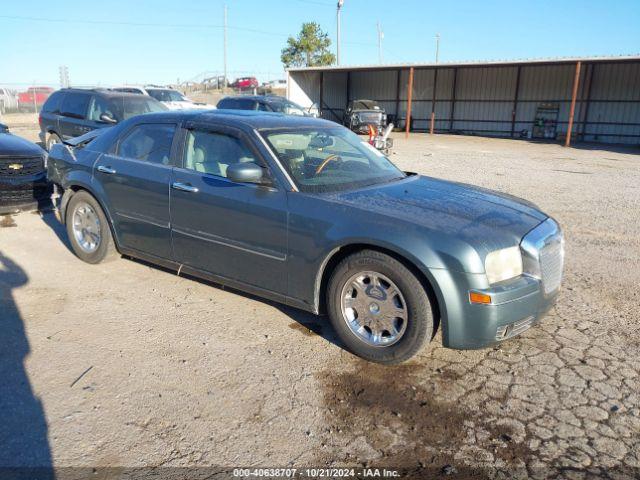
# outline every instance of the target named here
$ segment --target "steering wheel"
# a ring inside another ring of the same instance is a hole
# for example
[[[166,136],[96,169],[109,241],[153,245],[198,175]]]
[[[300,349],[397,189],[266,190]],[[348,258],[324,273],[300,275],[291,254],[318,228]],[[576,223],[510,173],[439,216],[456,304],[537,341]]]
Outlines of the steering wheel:
[[[319,175],[329,163],[333,160],[339,160],[341,157],[335,154],[331,154],[325,158],[320,165],[316,168],[315,175]]]

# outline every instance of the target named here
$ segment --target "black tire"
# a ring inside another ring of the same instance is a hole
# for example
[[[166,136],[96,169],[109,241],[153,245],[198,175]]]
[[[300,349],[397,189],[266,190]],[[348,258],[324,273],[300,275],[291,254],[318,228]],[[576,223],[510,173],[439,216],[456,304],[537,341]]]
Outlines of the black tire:
[[[62,141],[60,137],[55,133],[49,133],[46,138],[46,151],[50,151],[52,145],[56,143],[62,143]]]
[[[403,362],[413,357],[434,334],[434,316],[433,309],[424,285],[405,265],[390,256],[374,250],[364,250],[348,256],[337,265],[330,278],[327,290],[327,309],[332,326],[348,350],[366,360],[383,364],[395,364]],[[361,339],[349,326],[342,312],[342,303],[343,290],[353,277],[361,272],[376,272],[394,283],[401,293],[408,313],[404,332],[394,344],[381,346],[374,346]]]
[[[92,195],[84,191],[80,191],[72,196],[66,208],[66,216],[65,220],[68,238],[74,253],[82,260],[91,264],[95,264],[115,259],[118,255],[113,239],[109,223],[107,218],[99,204]],[[98,219],[99,240],[94,250],[88,251],[81,246],[74,232],[74,216],[76,210],[88,206],[92,209]]]

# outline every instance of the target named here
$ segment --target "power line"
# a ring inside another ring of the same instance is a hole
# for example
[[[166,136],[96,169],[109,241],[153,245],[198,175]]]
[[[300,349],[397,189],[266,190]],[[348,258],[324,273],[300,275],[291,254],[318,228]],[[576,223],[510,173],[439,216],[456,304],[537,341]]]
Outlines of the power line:
[[[114,25],[123,26],[175,28],[211,28],[224,29],[224,24],[181,24],[159,23],[128,22],[118,21],[87,20],[73,19],[62,19],[37,17],[17,16],[0,15],[0,18],[23,21],[34,21],[50,23],[76,23],[98,25]],[[241,27],[227,26],[228,29],[253,33],[282,37],[288,37],[288,35],[276,32],[272,32],[256,29]]]
[[[321,6],[326,7],[331,7],[335,4],[332,2],[333,3],[328,3],[311,0],[295,0],[301,3],[305,3],[308,4]]]

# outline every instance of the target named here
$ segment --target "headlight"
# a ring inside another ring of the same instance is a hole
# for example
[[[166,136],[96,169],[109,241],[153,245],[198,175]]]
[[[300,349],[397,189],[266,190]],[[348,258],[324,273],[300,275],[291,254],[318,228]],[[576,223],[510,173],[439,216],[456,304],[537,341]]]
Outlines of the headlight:
[[[353,115],[352,118],[352,123],[356,125],[359,124],[360,120],[358,115]]]
[[[489,253],[485,259],[485,270],[489,283],[492,284],[505,280],[519,276],[523,273],[523,265],[521,252],[519,246],[514,246]]]

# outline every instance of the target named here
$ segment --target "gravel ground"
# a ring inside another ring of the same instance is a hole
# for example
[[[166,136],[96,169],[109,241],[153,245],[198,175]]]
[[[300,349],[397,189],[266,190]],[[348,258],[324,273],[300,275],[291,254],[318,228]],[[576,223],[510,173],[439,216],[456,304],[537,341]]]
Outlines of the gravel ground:
[[[439,335],[416,359],[398,367],[384,367],[364,362],[342,350],[324,319],[126,259],[96,266],[81,263],[67,248],[64,232],[53,215],[23,214],[2,218],[0,229],[0,378],[0,465],[44,465],[85,467],[190,466],[345,466],[402,467],[408,476],[443,475],[449,478],[478,476],[546,478],[556,474],[567,478],[635,477],[640,473],[640,291],[640,164],[637,149],[563,148],[557,145],[467,137],[414,135],[408,140],[398,136],[392,159],[404,169],[499,190],[532,200],[562,224],[568,244],[564,287],[557,305],[540,325],[494,348],[476,351],[443,350]]]

